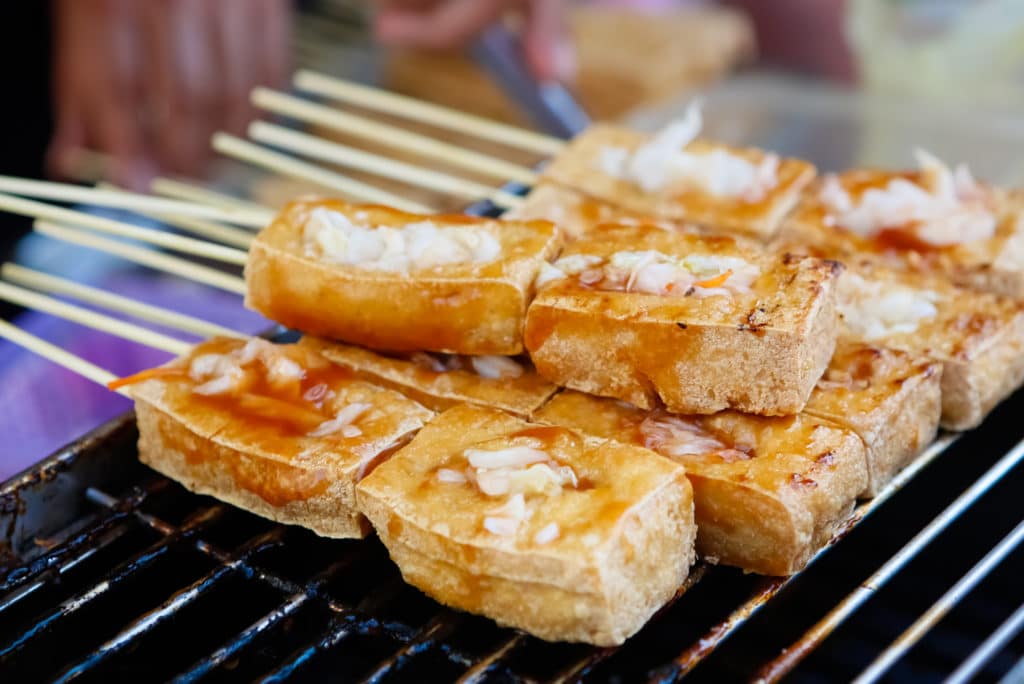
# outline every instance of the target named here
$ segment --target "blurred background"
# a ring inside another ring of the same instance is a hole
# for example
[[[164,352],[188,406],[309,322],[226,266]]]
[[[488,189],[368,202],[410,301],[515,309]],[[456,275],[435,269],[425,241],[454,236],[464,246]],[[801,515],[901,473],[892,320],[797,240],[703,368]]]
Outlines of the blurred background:
[[[705,101],[705,135],[809,159],[825,171],[858,166],[909,167],[914,146],[922,146],[952,162],[967,161],[978,177],[1005,185],[1024,185],[1024,4],[1018,0],[793,0],[714,2],[621,0],[617,2],[352,0],[170,0],[155,4],[123,0],[55,0],[51,3],[8,3],[0,12],[10,40],[6,40],[8,102],[0,129],[5,151],[0,173],[118,184],[143,190],[155,175],[182,177],[274,208],[295,195],[323,189],[213,156],[208,144],[210,133],[225,129],[241,135],[255,112],[246,100],[249,88],[266,84],[286,91],[295,68],[358,81],[524,127],[534,126],[534,114],[479,62],[478,33],[496,20],[522,36],[526,68],[542,85],[557,81],[573,93],[590,117],[652,130],[672,118],[697,94]],[[130,406],[127,401],[6,343],[0,343],[0,380],[6,407],[0,419],[0,481]],[[7,259],[254,333],[270,324],[243,308],[239,297],[128,264],[112,257],[29,233],[29,223],[4,215],[3,248]],[[166,355],[40,315],[7,307],[5,318],[118,374],[163,362]],[[459,209],[465,201],[336,167],[345,174],[442,210]],[[455,134],[403,124],[407,128],[531,165],[541,160]],[[356,145],[341,132],[313,129],[317,135]],[[381,121],[398,121],[354,108]]]

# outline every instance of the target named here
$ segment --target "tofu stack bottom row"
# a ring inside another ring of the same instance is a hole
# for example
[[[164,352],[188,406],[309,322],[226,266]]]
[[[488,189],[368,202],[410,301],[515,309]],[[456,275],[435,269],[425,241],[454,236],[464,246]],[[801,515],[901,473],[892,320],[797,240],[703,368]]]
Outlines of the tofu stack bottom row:
[[[841,527],[858,499],[874,496],[933,439],[938,428],[970,429],[1022,382],[1024,332],[1022,220],[1012,194],[989,187],[921,152],[915,173],[855,172],[818,179],[809,163],[697,139],[700,112],[694,110],[653,137],[601,126],[579,135],[548,167],[522,207],[503,219],[408,214],[383,207],[316,199],[294,201],[254,240],[246,272],[248,306],[308,335],[294,345],[212,338],[167,365],[121,380],[137,402],[140,459],[194,491],[209,494],[262,516],[332,537],[360,538],[375,530],[408,582],[441,602],[548,639],[616,646],[633,634],[681,587],[696,557],[772,576],[796,573]]]

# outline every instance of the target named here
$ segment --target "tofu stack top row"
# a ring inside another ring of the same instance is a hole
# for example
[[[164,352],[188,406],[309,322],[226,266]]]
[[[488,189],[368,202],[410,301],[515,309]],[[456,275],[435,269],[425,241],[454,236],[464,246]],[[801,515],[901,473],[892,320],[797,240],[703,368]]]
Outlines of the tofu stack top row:
[[[254,240],[246,268],[247,306],[308,336],[294,346],[212,339],[181,359],[125,380],[138,404],[141,459],[184,484],[275,520],[303,525],[330,537],[361,537],[374,528],[409,582],[441,601],[551,639],[616,645],[636,631],[681,585],[695,556],[772,576],[795,573],[835,534],[859,498],[875,495],[932,440],[939,426],[959,430],[975,426],[1024,379],[1024,224],[1020,196],[975,181],[964,166],[952,169],[923,151],[916,172],[858,170],[818,178],[810,162],[700,139],[699,109],[653,136],[597,125],[572,141],[548,166],[522,206],[500,219],[411,213],[314,197],[293,202]]]

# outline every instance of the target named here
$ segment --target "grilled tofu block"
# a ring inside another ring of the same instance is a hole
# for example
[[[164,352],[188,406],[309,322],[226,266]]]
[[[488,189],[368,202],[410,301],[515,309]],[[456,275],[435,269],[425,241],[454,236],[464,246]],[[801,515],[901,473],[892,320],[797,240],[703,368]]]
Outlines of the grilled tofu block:
[[[397,390],[435,411],[442,411],[462,403],[497,408],[526,418],[551,397],[558,388],[538,375],[526,357],[481,356],[470,357],[433,354],[425,352],[396,355],[385,355],[359,347],[331,342],[320,338],[306,337],[299,343],[316,351],[332,362],[350,369],[360,377],[375,384]]]
[[[635,632],[681,587],[695,554],[692,491],[682,468],[645,450],[587,436],[566,428],[533,425],[498,410],[462,405],[439,415],[410,443],[360,483],[356,495],[361,510],[366,514],[407,581],[446,605],[482,615],[548,640],[585,642],[603,646],[618,645]]]
[[[370,530],[366,520],[355,508],[355,483],[379,461],[408,440],[434,413],[405,396],[355,378],[352,372],[294,345],[274,345],[259,339],[245,341],[214,338],[195,347],[191,354],[127,379],[137,409],[140,460],[194,492],[206,494],[272,520],[304,526],[323,536],[361,538]]]
[[[844,326],[843,339],[884,346],[932,358],[942,363],[942,428],[962,430],[977,426],[992,408],[1021,384],[1024,374],[1024,302],[991,294],[956,287],[943,278],[887,269],[868,257],[846,262],[850,269],[840,281],[840,310]]]
[[[605,124],[592,126],[574,139],[553,160],[542,173],[545,180],[570,188],[638,215],[662,220],[689,222],[762,240],[771,238],[817,172],[809,162],[790,158],[780,159],[774,155],[758,149],[732,147],[695,138],[700,124],[684,120],[671,125],[654,137]]]
[[[825,373],[819,381],[804,410],[807,415],[829,420],[856,433],[865,443],[868,469],[868,486],[861,496],[874,497],[905,466],[911,462],[936,435],[941,411],[941,386],[942,364],[926,357],[877,346],[841,341]]]
[[[868,255],[891,267],[950,278],[957,285],[1024,299],[1024,196],[1011,194],[973,181],[964,166],[954,171],[924,153],[920,171],[894,172],[875,170],[855,170],[828,177],[808,190],[782,232],[782,239],[817,248],[837,259]]]
[[[673,229],[680,226],[690,230],[698,230],[697,226],[640,214],[617,205],[588,196],[579,191],[541,180],[528,194],[523,204],[505,213],[504,217],[516,220],[550,220],[571,239],[577,239],[601,224],[635,224],[658,225],[667,229]]]
[[[558,394],[534,416],[537,421],[567,426],[591,435],[646,448],[684,466],[694,490],[698,553],[707,560],[767,575],[795,574],[834,534],[852,510],[856,497],[867,485],[866,455],[861,440],[853,433],[805,414],[773,418],[752,416],[731,411],[709,416],[676,416],[660,411],[649,412],[615,401],[566,390]]]
[[[528,311],[524,342],[539,373],[558,384],[593,394],[618,398],[644,408],[654,408],[660,401],[675,413],[709,413],[730,408],[765,415],[792,414],[802,409],[833,351],[838,328],[835,307],[835,281],[842,268],[836,263],[778,253],[758,253],[743,249],[732,238],[668,232],[649,226],[607,226],[569,245],[553,266],[546,267],[538,280],[538,292]]]
[[[398,351],[423,350],[464,354],[519,354],[522,350],[522,328],[534,278],[548,258],[556,253],[560,240],[550,222],[507,222],[462,216],[414,215],[376,206],[355,206],[336,200],[294,201],[253,242],[246,267],[247,305],[274,320],[301,331],[379,349]]]

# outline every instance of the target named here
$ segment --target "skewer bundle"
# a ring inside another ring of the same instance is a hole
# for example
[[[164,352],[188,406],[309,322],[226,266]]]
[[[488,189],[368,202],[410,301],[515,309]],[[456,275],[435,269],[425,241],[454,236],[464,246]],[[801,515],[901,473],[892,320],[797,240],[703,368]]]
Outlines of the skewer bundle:
[[[504,219],[445,216],[306,162],[224,135],[214,141],[221,152],[385,207],[304,198],[278,214],[165,184],[162,190],[193,202],[0,179],[0,191],[124,207],[149,213],[233,246],[217,245],[0,194],[0,208],[36,216],[38,230],[245,295],[248,305],[288,326],[321,336],[288,346],[241,340],[230,331],[86,289],[74,296],[215,338],[194,348],[130,324],[94,316],[15,285],[0,284],[0,296],[168,350],[177,360],[112,385],[137,400],[141,459],[189,487],[275,519],[332,536],[363,536],[373,527],[409,581],[440,600],[551,639],[620,644],[681,586],[695,557],[775,576],[799,571],[846,522],[857,501],[880,494],[932,442],[940,422],[950,430],[973,427],[1024,378],[1024,308],[1014,284],[1024,270],[1010,258],[1022,221],[1011,197],[924,157],[920,173],[814,179],[809,163],[696,139],[697,114],[652,137],[598,127],[568,144],[314,74],[299,74],[299,88],[555,156],[541,173],[269,90],[253,94],[258,106],[382,142],[469,172],[535,185],[527,196],[391,160],[268,124],[253,124],[253,139],[310,158],[509,208]],[[68,224],[246,268],[245,278],[56,224]],[[31,287],[70,295],[67,282],[7,265],[3,277]],[[0,333],[41,351],[43,347],[5,326]],[[108,382],[99,369],[76,365],[88,378]]]

